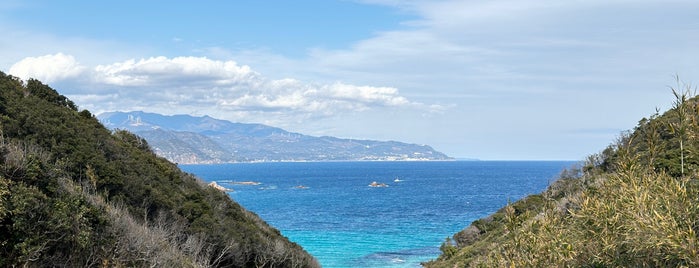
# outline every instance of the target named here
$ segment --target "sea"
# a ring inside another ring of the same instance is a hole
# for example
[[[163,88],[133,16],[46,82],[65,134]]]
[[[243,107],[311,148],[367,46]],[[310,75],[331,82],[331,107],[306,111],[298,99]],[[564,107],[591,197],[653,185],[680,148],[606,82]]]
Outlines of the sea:
[[[439,247],[446,239],[469,225],[473,221],[491,214],[508,203],[542,191],[566,168],[576,163],[570,161],[388,161],[384,162],[287,162],[202,165],[180,165],[181,169],[209,182],[213,181],[235,191],[229,192],[231,198],[279,230],[292,241],[300,245],[316,258],[323,267],[420,267],[420,263],[434,259],[440,254]]]

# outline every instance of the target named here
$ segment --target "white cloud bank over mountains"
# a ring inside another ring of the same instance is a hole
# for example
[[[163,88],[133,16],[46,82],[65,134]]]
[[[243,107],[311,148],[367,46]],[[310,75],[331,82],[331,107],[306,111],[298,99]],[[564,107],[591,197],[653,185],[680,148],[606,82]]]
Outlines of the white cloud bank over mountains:
[[[183,113],[206,114],[231,119],[231,113],[241,120],[274,115],[275,120],[298,121],[315,117],[327,117],[342,113],[385,107],[402,107],[420,110],[440,110],[436,104],[430,106],[411,101],[400,95],[398,89],[391,87],[359,86],[339,82],[323,84],[315,84],[292,79],[269,79],[245,65],[240,65],[234,61],[211,60],[205,57],[155,57],[129,60],[91,67],[83,65],[71,55],[59,53],[36,57],[28,57],[14,64],[9,70],[10,74],[25,79],[36,78],[55,87],[73,99],[82,107],[97,113],[112,110],[143,110],[166,113],[179,110]]]

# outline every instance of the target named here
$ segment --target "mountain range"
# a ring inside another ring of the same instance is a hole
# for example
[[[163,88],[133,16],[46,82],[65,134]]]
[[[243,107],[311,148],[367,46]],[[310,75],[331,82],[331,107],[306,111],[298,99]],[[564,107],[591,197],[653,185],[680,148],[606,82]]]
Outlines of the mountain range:
[[[282,129],[261,124],[237,123],[213,118],[208,116],[170,115],[134,111],[132,112],[107,112],[96,116],[107,128],[127,130],[144,138],[157,154],[173,162],[185,164],[199,164],[245,162],[288,161],[398,161],[451,160],[452,158],[426,145],[411,144],[394,141],[383,141],[346,139],[327,136],[317,137],[287,131]]]

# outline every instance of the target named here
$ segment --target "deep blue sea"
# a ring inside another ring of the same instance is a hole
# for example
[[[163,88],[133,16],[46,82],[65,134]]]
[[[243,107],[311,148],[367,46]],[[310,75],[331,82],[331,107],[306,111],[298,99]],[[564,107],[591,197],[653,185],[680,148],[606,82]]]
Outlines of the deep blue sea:
[[[575,163],[568,161],[446,161],[442,162],[311,162],[289,163],[251,163],[208,165],[180,165],[183,170],[194,174],[207,181],[216,181],[223,186],[235,189],[230,194],[231,198],[258,215],[317,258],[323,267],[420,267],[419,263],[435,258],[440,254],[439,247],[445,238],[468,226],[471,222],[494,212],[511,201],[517,200],[527,195],[541,192],[561,171]],[[260,185],[242,185],[229,182],[257,181]],[[373,181],[385,183],[388,187],[369,187]]]

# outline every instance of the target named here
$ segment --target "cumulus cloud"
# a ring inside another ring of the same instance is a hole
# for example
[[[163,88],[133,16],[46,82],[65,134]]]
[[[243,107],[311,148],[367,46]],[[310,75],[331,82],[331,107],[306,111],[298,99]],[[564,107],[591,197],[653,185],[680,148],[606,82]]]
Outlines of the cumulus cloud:
[[[137,60],[133,59],[122,62],[113,63],[108,65],[99,65],[95,67],[95,78],[98,82],[115,85],[124,86],[156,86],[167,84],[183,82],[190,83],[202,83],[214,86],[218,85],[222,86],[252,82],[257,74],[252,71],[250,67],[245,65],[239,66],[235,61],[217,61],[199,57],[176,57],[171,59],[164,57],[152,57],[150,58]]]
[[[396,88],[388,87],[357,86],[340,83],[336,83],[325,87],[332,97],[340,99],[355,101],[368,104],[373,103],[396,106],[411,104],[406,98],[398,95],[398,91]]]
[[[60,53],[47,55],[36,57],[29,57],[25,58],[11,66],[8,73],[23,79],[35,78],[47,83],[55,82],[55,81],[73,78],[78,76],[85,71],[85,67],[78,63],[73,56]]]
[[[223,61],[200,57],[156,57],[128,60],[100,65],[90,68],[80,65],[71,55],[59,54],[27,58],[14,65],[10,73],[23,77],[33,77],[50,82],[78,80],[78,75],[83,83],[67,83],[73,85],[78,85],[79,89],[72,89],[71,97],[82,107],[90,109],[97,113],[110,110],[136,110],[163,111],[181,108],[187,111],[198,111],[208,114],[234,113],[263,116],[267,114],[284,114],[284,118],[296,120],[320,116],[325,117],[343,113],[389,107],[403,107],[411,109],[435,109],[432,106],[410,101],[399,93],[398,89],[393,87],[361,86],[340,82],[326,84],[307,82],[289,78],[285,79],[268,79],[245,64],[241,65],[234,61]]]
[[[220,100],[219,105],[235,110],[256,110],[260,109],[277,110],[292,110],[311,113],[332,113],[346,111],[361,111],[377,107],[425,107],[421,104],[412,102],[400,95],[397,89],[388,87],[358,86],[338,82],[326,85],[317,85],[305,84],[295,80],[286,79],[270,81],[260,85],[264,91],[257,94],[246,94],[236,98]],[[267,94],[272,92],[276,94]]]

